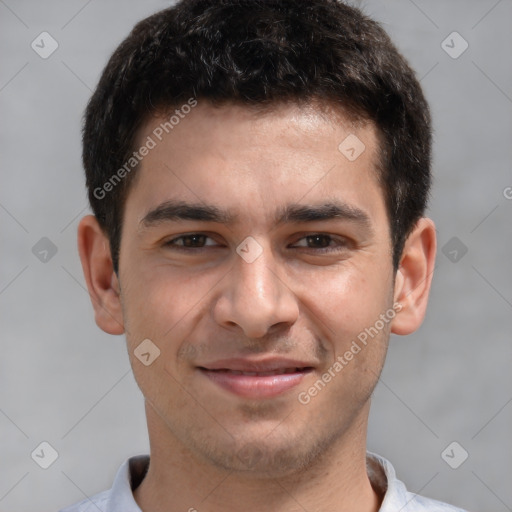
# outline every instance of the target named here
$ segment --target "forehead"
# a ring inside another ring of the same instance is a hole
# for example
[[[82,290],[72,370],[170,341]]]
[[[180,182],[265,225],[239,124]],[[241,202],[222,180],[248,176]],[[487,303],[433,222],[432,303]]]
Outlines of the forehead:
[[[360,134],[371,151],[376,140],[375,125],[370,121],[359,120],[331,103],[315,99],[299,104],[291,101],[265,105],[247,105],[229,102],[216,106],[206,100],[193,100],[197,104],[190,109],[187,102],[165,110],[160,109],[147,119],[139,131],[138,143],[143,143],[146,136],[152,135],[158,144],[191,147],[203,146],[208,143],[221,147],[246,151],[252,147],[276,143],[301,150],[320,151],[327,148],[332,149],[332,138],[339,138],[344,134]]]
[[[217,107],[206,101],[200,101],[192,108],[177,108],[169,113],[151,116],[138,133],[137,148],[151,141],[152,148],[140,163],[130,196],[136,196],[141,208],[174,199],[223,204],[243,213],[255,208],[268,211],[269,215],[286,202],[298,203],[307,196],[308,202],[314,202],[323,197],[337,195],[347,204],[359,203],[366,197],[370,210],[380,206],[367,200],[376,194],[382,196],[377,175],[378,143],[375,126],[371,123],[356,123],[340,111],[314,105],[281,104],[263,111],[241,105],[229,104]]]

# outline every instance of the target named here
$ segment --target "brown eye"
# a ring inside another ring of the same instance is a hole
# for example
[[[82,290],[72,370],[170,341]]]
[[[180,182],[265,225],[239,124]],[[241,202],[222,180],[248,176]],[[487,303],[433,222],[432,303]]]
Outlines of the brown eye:
[[[332,235],[316,233],[315,234],[304,236],[296,243],[291,247],[296,247],[314,250],[316,252],[325,253],[338,251],[346,248],[348,244],[347,240],[343,238],[330,236]]]
[[[330,236],[326,235],[319,234],[317,235],[311,235],[306,237],[307,242],[309,247],[316,248],[323,248],[328,247],[332,239]]]
[[[191,234],[182,235],[166,242],[164,244],[165,247],[169,247],[181,249],[201,249],[208,246],[215,246],[217,245],[214,240],[210,237],[204,234],[198,233],[193,233]],[[214,242],[215,243],[206,243],[207,240]]]

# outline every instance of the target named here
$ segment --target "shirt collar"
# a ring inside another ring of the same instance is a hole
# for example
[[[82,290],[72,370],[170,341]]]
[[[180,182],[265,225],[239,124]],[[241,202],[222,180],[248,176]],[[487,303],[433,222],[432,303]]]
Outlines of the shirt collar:
[[[368,452],[366,461],[368,475],[372,486],[379,496],[384,496],[379,512],[395,512],[399,510],[403,512],[423,510],[438,511],[459,511],[460,509],[432,500],[408,492],[404,484],[396,478],[395,470],[390,462],[384,458],[372,452]],[[105,512],[142,512],[134,499],[133,492],[141,483],[147,472],[150,459],[148,455],[139,455],[126,460],[117,472],[108,500],[108,505]]]
[[[117,472],[110,494],[106,512],[142,512],[135,500],[133,494],[133,490],[137,488],[140,484],[145,476],[149,466],[149,455],[140,455],[130,458],[124,462]]]

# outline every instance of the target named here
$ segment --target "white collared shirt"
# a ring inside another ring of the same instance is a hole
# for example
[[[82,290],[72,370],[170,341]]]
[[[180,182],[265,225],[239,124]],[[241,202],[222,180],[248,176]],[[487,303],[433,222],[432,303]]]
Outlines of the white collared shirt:
[[[396,478],[395,471],[390,462],[375,454],[367,452],[367,468],[370,481],[373,487],[380,495],[385,495],[379,512],[466,512],[462,509],[434,500],[430,499],[408,492],[404,484]],[[112,488],[60,511],[61,512],[119,512],[142,512],[134,499],[133,491],[142,481],[147,471],[149,464],[149,455],[141,455],[129,459],[123,463],[116,475]]]

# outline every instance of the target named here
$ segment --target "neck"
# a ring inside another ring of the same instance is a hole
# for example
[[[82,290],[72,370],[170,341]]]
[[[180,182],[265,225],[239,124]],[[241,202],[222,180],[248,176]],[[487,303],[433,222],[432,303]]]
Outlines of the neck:
[[[366,469],[366,431],[368,410],[363,411],[360,419],[354,422],[351,432],[345,432],[337,439],[333,440],[320,456],[303,470],[273,478],[242,472],[225,470],[209,464],[195,456],[175,438],[153,408],[146,403],[146,412],[150,437],[150,466],[142,483],[134,492],[135,499],[143,512],[177,511],[222,512],[238,511],[242,503],[246,512],[269,510],[276,512],[287,512],[309,510],[330,510],[358,512],[378,512],[380,500],[370,484]]]

